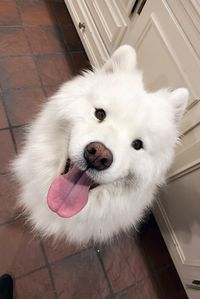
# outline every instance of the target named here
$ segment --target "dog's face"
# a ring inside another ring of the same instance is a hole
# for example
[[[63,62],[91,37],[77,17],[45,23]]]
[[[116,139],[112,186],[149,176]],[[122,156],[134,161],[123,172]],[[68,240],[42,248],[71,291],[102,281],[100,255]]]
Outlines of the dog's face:
[[[164,90],[159,91],[155,93],[148,93],[144,90],[141,73],[136,69],[136,59],[134,50],[128,46],[124,46],[117,50],[111,58],[104,66],[101,70],[82,79],[82,85],[85,79],[85,86],[72,105],[73,111],[69,111],[71,123],[71,131],[69,145],[69,157],[73,163],[76,163],[82,170],[87,169],[87,173],[96,183],[101,184],[116,182],[123,182],[123,183],[144,181],[157,183],[161,182],[163,177],[171,163],[177,138],[177,127],[187,103],[188,93],[186,89],[181,88],[171,92]]]

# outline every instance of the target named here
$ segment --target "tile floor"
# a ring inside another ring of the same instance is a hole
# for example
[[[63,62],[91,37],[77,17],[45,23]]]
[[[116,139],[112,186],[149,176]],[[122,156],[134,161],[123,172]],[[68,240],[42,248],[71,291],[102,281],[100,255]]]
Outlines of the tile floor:
[[[24,128],[38,109],[38,105],[54,92],[61,83],[72,78],[82,68],[89,66],[88,60],[66,8],[62,0],[0,0],[0,7],[0,245],[0,275],[6,272],[11,273],[15,279],[15,299],[48,299],[55,298],[78,299],[139,299],[187,299],[181,284],[154,219],[151,215],[146,219],[146,223],[137,234],[133,233],[119,238],[111,244],[97,248],[78,248],[74,246],[67,246],[61,242],[56,244],[49,240],[42,240],[30,232],[29,228],[24,225],[23,219],[17,218],[13,209],[17,191],[11,180],[8,170],[8,161],[15,156],[20,149]]]

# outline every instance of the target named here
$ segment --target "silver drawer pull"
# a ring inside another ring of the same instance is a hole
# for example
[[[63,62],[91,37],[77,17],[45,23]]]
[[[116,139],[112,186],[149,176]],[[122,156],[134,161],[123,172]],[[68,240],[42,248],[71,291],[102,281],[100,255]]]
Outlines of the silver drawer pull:
[[[79,22],[78,27],[80,28],[78,29],[82,29],[85,30],[86,28],[86,26],[84,22]]]
[[[193,279],[192,284],[200,286],[200,280],[194,280]]]
[[[200,290],[200,280],[195,280],[197,279],[193,280],[191,284],[187,284],[186,286],[191,289],[193,289]]]

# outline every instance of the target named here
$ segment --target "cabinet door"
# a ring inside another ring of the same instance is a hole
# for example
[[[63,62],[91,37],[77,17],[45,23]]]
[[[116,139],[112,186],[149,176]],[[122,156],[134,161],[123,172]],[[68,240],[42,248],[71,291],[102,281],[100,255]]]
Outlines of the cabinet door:
[[[200,64],[199,49],[195,49],[196,43],[191,44],[191,37],[188,39],[188,29],[186,33],[184,28],[189,26],[192,31],[191,19],[187,18],[183,6],[176,11],[175,4],[172,11],[170,4],[183,1],[164,0],[160,1],[154,0],[148,0],[136,21],[127,31],[123,39],[122,43],[130,44],[135,47],[138,55],[138,60],[139,68],[143,71],[145,84],[148,90],[156,90],[162,87],[169,87],[173,89],[180,87],[187,87],[190,92],[190,99],[187,112],[184,117],[181,128],[183,139],[182,145],[177,147],[176,154],[176,158],[169,174],[169,182],[167,192],[163,192],[160,196],[155,207],[155,215],[161,229],[163,235],[183,283],[189,297],[195,299],[200,298],[200,290],[194,290],[195,286],[194,281],[200,279],[200,171],[200,85],[199,81],[200,75]],[[179,22],[181,14],[184,14],[184,23]],[[200,34],[195,29],[192,33],[197,35],[200,40]],[[196,39],[192,36],[194,42]],[[186,14],[190,14],[189,10]]]
[[[101,36],[104,43],[109,53],[111,54],[121,40],[127,28],[129,21],[129,17],[128,19],[127,13],[121,3],[121,0],[85,0],[86,5],[87,4],[88,8]],[[130,3],[126,3],[129,5],[130,7]]]

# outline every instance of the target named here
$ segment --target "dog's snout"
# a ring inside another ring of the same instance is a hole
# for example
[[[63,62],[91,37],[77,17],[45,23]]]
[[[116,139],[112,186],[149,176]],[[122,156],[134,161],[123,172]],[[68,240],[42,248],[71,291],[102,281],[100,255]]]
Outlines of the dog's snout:
[[[87,163],[90,168],[94,168],[97,170],[104,170],[108,168],[112,164],[113,160],[113,156],[110,150],[103,144],[99,142],[90,142],[85,148],[84,153],[84,157]]]

